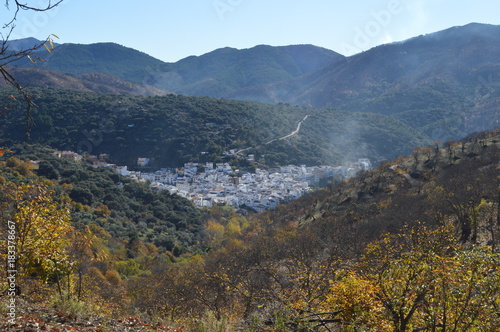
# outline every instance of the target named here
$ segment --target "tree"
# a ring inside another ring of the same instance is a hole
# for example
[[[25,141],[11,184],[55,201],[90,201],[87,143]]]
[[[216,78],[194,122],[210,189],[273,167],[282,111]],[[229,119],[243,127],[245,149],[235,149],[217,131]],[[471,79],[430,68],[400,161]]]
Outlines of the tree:
[[[384,319],[384,306],[378,296],[380,288],[376,286],[374,282],[364,277],[355,271],[351,271],[338,281],[331,281],[330,291],[324,303],[328,310],[342,310],[338,317],[342,320],[347,331],[390,331],[390,327]]]
[[[498,314],[498,310],[500,291],[500,271],[499,266],[500,254],[494,254],[490,247],[478,247],[471,250],[461,250],[449,257],[439,257],[433,267],[434,280],[432,284],[432,289],[421,310],[419,322],[420,330],[439,331],[492,331],[500,325],[500,318]]]
[[[30,131],[33,124],[33,119],[31,115],[32,108],[36,106],[28,93],[17,81],[15,77],[11,74],[9,67],[12,63],[21,59],[26,58],[33,62],[41,59],[33,55],[35,51],[44,46],[50,52],[54,47],[51,35],[43,42],[26,49],[14,50],[9,50],[9,41],[12,33],[16,26],[15,24],[20,11],[34,11],[39,12],[51,10],[60,4],[63,0],[54,1],[48,0],[37,1],[37,4],[33,4],[35,1],[20,2],[19,0],[6,0],[5,5],[8,10],[12,12],[11,20],[3,24],[0,34],[2,38],[0,46],[0,75],[3,77],[7,84],[11,86],[20,93],[26,104],[26,108],[25,119],[26,123],[25,140],[29,143],[30,135]],[[11,109],[8,106],[12,100],[17,100],[13,94],[4,100],[1,115],[7,110]],[[56,34],[52,36],[57,38]]]
[[[426,299],[433,290],[432,286],[435,279],[435,272],[436,260],[454,250],[455,244],[452,228],[444,226],[431,230],[419,223],[415,228],[404,227],[402,232],[396,236],[386,236],[381,240],[368,245],[362,263],[362,268],[365,277],[373,283],[378,289],[376,298],[381,302],[387,313],[386,319],[391,323],[395,332],[401,332],[410,331],[415,325],[415,318]]]
[[[352,298],[354,303],[361,303],[356,307],[345,306],[346,314],[350,314],[346,323],[351,324],[361,317],[364,323],[373,321],[375,313],[391,325],[391,330],[397,332],[411,331],[415,332],[422,331],[493,331],[500,323],[498,312],[500,289],[499,255],[492,252],[491,248],[476,247],[471,249],[464,249],[453,240],[453,229],[443,226],[431,231],[422,225],[417,228],[407,229],[397,236],[388,236],[368,246],[361,269],[362,277],[350,276],[331,289],[335,292],[329,299],[342,303],[342,298]],[[352,277],[356,280],[357,287],[350,287]],[[359,296],[359,287],[364,288],[363,297]],[[379,311],[381,303],[385,311]]]
[[[35,275],[45,281],[50,279],[56,281],[60,289],[60,278],[71,274],[73,265],[67,251],[70,241],[68,236],[72,230],[69,210],[56,201],[52,192],[44,184],[36,183],[34,184],[22,184],[15,187],[10,186],[8,199],[12,202],[10,210],[11,216],[2,216],[8,219],[3,221],[1,231],[2,238],[9,239],[7,250],[1,253],[3,257],[8,263],[8,270],[16,270],[20,276]]]

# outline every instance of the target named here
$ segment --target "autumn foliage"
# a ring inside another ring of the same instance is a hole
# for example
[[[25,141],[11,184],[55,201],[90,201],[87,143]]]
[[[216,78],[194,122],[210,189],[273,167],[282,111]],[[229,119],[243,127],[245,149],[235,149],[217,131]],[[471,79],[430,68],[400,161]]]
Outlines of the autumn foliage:
[[[22,292],[43,293],[58,308],[78,318],[84,310],[116,317],[138,312],[151,321],[175,324],[191,331],[412,331],[494,331],[500,324],[499,190],[498,150],[496,135],[439,150],[433,148],[416,150],[410,158],[401,158],[357,177],[305,196],[298,200],[265,213],[245,216],[228,207],[218,206],[202,211],[203,227],[198,243],[187,250],[174,243],[161,249],[148,240],[148,227],[141,238],[132,232],[120,238],[109,233],[104,227],[117,212],[102,201],[89,205],[74,202],[68,194],[74,187],[67,182],[63,185],[38,177],[27,160],[11,159],[1,163],[2,237],[6,236],[8,220],[14,221],[18,234],[16,251],[20,254],[17,262],[22,280]],[[92,222],[74,224],[71,217],[95,216]]]

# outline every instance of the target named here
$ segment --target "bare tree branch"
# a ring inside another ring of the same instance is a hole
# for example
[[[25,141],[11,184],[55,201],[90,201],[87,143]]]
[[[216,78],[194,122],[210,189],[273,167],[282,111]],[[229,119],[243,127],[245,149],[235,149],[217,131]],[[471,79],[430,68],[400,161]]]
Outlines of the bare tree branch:
[[[32,6],[27,3],[22,3],[18,0],[14,0],[15,5],[15,9],[14,14],[12,18],[9,22],[4,24],[4,28],[11,26],[15,21],[16,21],[18,13],[22,10],[31,11],[41,12],[50,10],[54,8],[60,4],[63,0],[59,0],[54,3],[50,0],[48,0],[48,2],[46,6]],[[10,6],[11,0],[6,0],[5,7],[10,10]]]
[[[26,11],[42,12],[50,10],[59,5],[64,0],[51,1],[53,0],[47,0],[45,5],[30,5],[29,2],[22,2],[18,0],[5,0],[5,6],[9,11],[12,7],[13,15],[11,20],[4,24],[2,28],[8,31],[5,34],[0,32],[0,36],[2,39],[0,43],[0,74],[4,79],[7,85],[11,86],[20,93],[26,104],[25,117],[26,126],[25,141],[29,143],[31,129],[34,124],[34,120],[31,114],[32,109],[36,106],[31,97],[10,72],[9,65],[21,59],[27,58],[34,62],[31,56],[35,51],[43,46],[48,47],[44,44],[49,41],[52,46],[52,40],[50,36],[44,41],[27,49],[10,51],[9,46],[9,40],[12,33],[15,28],[15,22],[21,10]],[[6,106],[8,102],[4,101],[1,115],[10,110]],[[16,98],[13,96],[8,96],[7,99]]]

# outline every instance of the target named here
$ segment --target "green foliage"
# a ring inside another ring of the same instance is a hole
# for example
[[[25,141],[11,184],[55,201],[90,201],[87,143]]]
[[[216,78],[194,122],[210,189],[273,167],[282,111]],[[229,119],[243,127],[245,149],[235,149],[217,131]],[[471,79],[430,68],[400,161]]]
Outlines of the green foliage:
[[[229,150],[249,149],[244,153],[252,154],[269,166],[293,164],[315,165],[320,164],[338,165],[360,157],[368,157],[374,162],[409,152],[412,148],[429,142],[425,136],[396,120],[385,116],[295,107],[283,104],[276,105],[199,97],[188,97],[172,95],[161,97],[121,96],[48,89],[36,89],[32,91],[38,109],[33,114],[36,125],[31,131],[31,141],[60,149],[94,154],[107,153],[115,164],[137,167],[137,157],[147,157],[152,160],[150,168],[177,167],[186,162],[229,161],[238,166],[250,167],[245,158],[231,158],[222,155]],[[24,139],[23,113],[20,108],[8,113],[5,118],[5,128],[0,137],[21,143]],[[289,134],[297,128],[297,123],[309,114],[298,135],[282,140],[273,140]],[[48,165],[42,162],[41,167],[45,174],[53,178],[59,175]],[[88,192],[74,192],[88,200],[92,199]]]
[[[114,267],[115,269],[122,277],[127,278],[135,277],[144,272],[140,270],[140,265],[131,258],[130,260],[124,261],[115,262]]]
[[[41,175],[49,177],[56,183],[51,185],[59,200],[70,200],[72,223],[78,230],[83,230],[90,225],[97,225],[104,228],[113,237],[133,244],[133,239],[138,239],[145,242],[154,243],[163,250],[173,251],[175,247],[178,255],[188,250],[199,248],[201,226],[202,220],[200,211],[188,201],[178,196],[169,194],[165,192],[158,193],[153,191],[145,184],[136,183],[115,173],[112,169],[100,167],[96,168],[84,162],[80,163],[58,158],[52,155],[52,150],[33,146],[19,146],[12,148],[18,152],[16,159],[9,158],[10,162],[6,163],[4,176],[13,180],[11,171],[19,169],[19,162],[14,163],[11,161],[20,159],[42,160],[40,169],[36,171]],[[28,161],[21,164],[30,164]],[[58,174],[57,178],[51,176]],[[51,172],[46,171],[51,168]]]
[[[91,315],[96,313],[92,305],[83,301],[81,301],[71,296],[66,292],[60,295],[56,295],[53,301],[53,305],[56,310],[64,314],[68,315],[70,319],[76,320],[85,316]]]
[[[343,58],[341,55],[329,50],[309,45],[300,45],[281,47],[273,47],[265,45],[260,45],[249,49],[239,50],[228,48],[222,48],[198,57],[194,56],[188,57],[175,63],[166,63],[141,52],[112,43],[98,43],[89,45],[71,44],[65,44],[58,46],[49,56],[43,55],[47,62],[34,64],[28,60],[17,62],[18,66],[35,66],[49,69],[65,74],[76,75],[101,73],[113,76],[137,84],[149,84],[168,91],[190,95],[224,97],[240,88],[290,79],[314,70]]]
[[[97,73],[112,75],[131,82],[143,83],[144,78],[148,73],[147,68],[157,68],[165,63],[144,53],[113,43],[98,43],[89,45],[75,44],[65,44],[57,46],[50,55],[44,53],[43,56],[46,62],[35,64],[25,60],[17,64],[19,66],[37,66],[60,72],[66,74],[77,75]],[[46,51],[42,49],[41,52]]]

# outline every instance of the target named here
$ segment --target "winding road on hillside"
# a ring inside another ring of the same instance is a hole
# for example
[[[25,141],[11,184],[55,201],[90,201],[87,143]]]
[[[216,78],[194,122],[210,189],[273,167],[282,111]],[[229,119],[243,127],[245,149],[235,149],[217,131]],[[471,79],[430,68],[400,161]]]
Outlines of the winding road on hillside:
[[[271,140],[265,143],[266,145],[278,140],[283,140],[298,134],[300,130],[302,124],[309,116],[309,114],[308,114],[299,122],[296,129],[291,133],[285,136]]]
[[[296,135],[300,132],[300,130],[302,123],[311,115],[307,114],[298,124],[295,130],[293,131],[289,134],[285,136],[273,139],[263,144],[265,145],[270,144],[274,142],[279,140],[283,140]],[[240,150],[236,152],[238,154],[242,152],[250,149],[254,147],[249,147]]]

